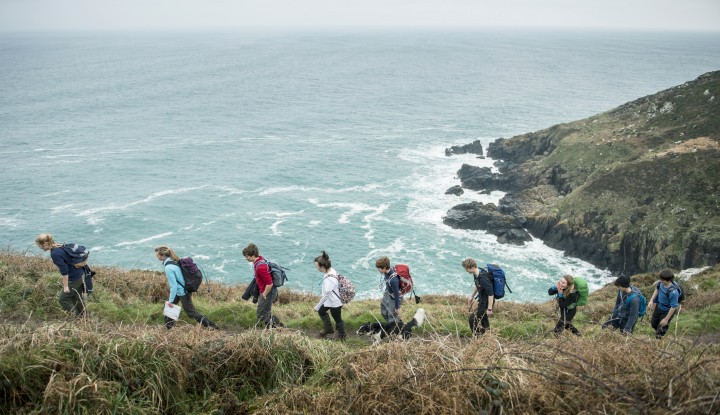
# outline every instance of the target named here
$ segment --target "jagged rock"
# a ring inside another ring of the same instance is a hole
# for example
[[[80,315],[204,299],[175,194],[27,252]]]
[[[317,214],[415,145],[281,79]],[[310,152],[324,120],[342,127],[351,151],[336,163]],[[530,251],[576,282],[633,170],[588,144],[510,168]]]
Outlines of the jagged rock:
[[[463,188],[459,185],[456,185],[451,187],[446,190],[445,194],[452,194],[458,196],[459,196],[465,193],[464,192]]]
[[[463,188],[474,190],[488,190],[486,191],[498,190],[505,187],[506,178],[498,173],[493,173],[490,168],[473,166],[464,163],[457,173],[457,176],[460,180]]]
[[[532,236],[522,227],[526,222],[525,218],[519,218],[504,214],[498,211],[494,204],[484,204],[480,202],[472,202],[458,205],[449,210],[443,219],[443,223],[454,228],[477,230],[485,230],[498,237],[498,242],[522,245],[526,242],[532,240]]]
[[[480,140],[477,140],[471,143],[461,146],[453,146],[449,148],[445,149],[445,155],[448,156],[459,154],[466,154],[468,153],[473,154],[477,154],[481,156],[483,155],[483,149]]]

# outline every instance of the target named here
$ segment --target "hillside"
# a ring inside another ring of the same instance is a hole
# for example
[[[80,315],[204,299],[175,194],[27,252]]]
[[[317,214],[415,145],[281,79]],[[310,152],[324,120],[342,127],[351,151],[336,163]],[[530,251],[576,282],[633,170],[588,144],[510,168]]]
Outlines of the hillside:
[[[427,322],[410,341],[388,341],[372,347],[366,338],[352,334],[361,323],[376,319],[379,301],[353,301],[343,312],[349,331],[348,342],[313,339],[321,324],[312,308],[318,297],[282,290],[276,312],[289,328],[269,331],[254,329],[254,304],[239,300],[244,288],[212,285],[209,294],[204,288],[195,296],[196,307],[221,326],[222,331],[206,331],[183,315],[179,325],[168,332],[162,325],[161,307],[168,291],[166,277],[158,272],[97,267],[95,299],[88,303],[90,317],[78,320],[65,317],[57,304],[60,276],[48,258],[0,252],[0,414],[175,414],[313,413],[344,414],[385,413],[389,414],[482,413],[714,413],[720,408],[717,392],[720,388],[720,266],[703,271],[684,283],[688,296],[679,319],[663,341],[653,339],[648,317],[638,323],[633,337],[599,329],[599,324],[607,318],[614,302],[615,290],[611,285],[595,292],[575,320],[584,337],[566,334],[555,340],[551,332],[557,318],[553,303],[519,304],[504,300],[497,306],[491,332],[479,339],[470,338],[466,320],[468,308],[464,297],[424,296],[420,305],[427,310]],[[649,298],[655,276],[642,273],[631,278]],[[408,319],[418,305],[408,303],[401,312]]]
[[[588,261],[599,267],[629,273],[653,271],[666,267],[682,269],[717,264],[720,259],[720,120],[720,71],[703,75],[691,82],[630,102],[612,110],[585,119],[506,139],[499,139],[489,145],[487,154],[498,161],[500,175],[465,165],[458,173],[464,188],[475,190],[492,189],[508,192],[495,211],[505,217],[502,226],[526,230],[551,246]],[[493,223],[489,223],[487,207],[462,205],[449,212],[446,223],[455,227],[493,230]],[[514,239],[523,242],[522,234]]]

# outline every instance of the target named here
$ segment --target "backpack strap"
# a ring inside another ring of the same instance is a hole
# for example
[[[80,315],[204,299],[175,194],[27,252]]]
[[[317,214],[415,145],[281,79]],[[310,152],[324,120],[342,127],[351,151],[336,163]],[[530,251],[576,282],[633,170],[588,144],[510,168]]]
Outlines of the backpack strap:
[[[165,262],[165,267],[167,267],[167,265],[173,265],[177,266],[180,270],[183,277],[183,282],[185,282],[184,279],[184,274],[182,274],[182,268],[177,261],[172,260]],[[181,286],[182,286],[186,293],[186,295],[188,290],[187,290],[184,284],[177,280],[177,278],[176,277],[176,282]]]

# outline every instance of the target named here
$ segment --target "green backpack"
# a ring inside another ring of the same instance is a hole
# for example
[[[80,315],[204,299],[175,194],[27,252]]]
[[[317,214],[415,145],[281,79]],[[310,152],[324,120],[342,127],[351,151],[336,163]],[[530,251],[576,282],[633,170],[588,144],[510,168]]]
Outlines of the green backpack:
[[[574,283],[579,295],[578,300],[575,306],[583,306],[587,305],[589,293],[589,289],[588,284],[586,280],[580,277],[574,277]]]

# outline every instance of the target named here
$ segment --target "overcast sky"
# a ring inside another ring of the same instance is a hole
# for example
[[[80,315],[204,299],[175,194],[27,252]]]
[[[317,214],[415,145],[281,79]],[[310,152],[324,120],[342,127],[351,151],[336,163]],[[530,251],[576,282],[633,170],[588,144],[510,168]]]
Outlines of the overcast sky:
[[[615,29],[720,31],[720,0],[0,0],[0,31],[9,32],[73,30],[161,29],[176,28],[204,29],[208,28],[299,27],[356,27],[369,26],[392,27],[495,27],[500,26],[521,27],[607,28]]]

